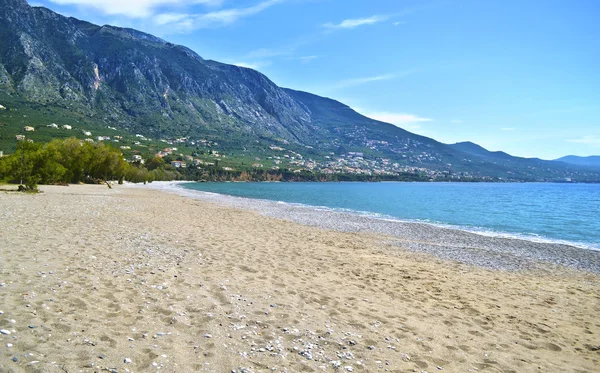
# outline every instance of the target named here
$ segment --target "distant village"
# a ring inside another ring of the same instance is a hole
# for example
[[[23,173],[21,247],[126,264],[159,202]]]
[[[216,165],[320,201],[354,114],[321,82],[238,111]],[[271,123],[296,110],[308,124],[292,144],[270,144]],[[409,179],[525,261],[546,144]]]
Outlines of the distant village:
[[[268,146],[265,152],[269,155],[253,157],[254,162],[246,166],[255,169],[275,170],[288,169],[295,173],[308,172],[331,174],[383,175],[416,174],[431,178],[457,179],[473,177],[470,173],[452,173],[448,171],[438,171],[422,167],[410,166],[393,161],[387,158],[368,158],[361,152],[349,152],[337,155],[332,152],[318,160],[305,156],[299,152],[286,148],[280,144]],[[159,139],[159,143],[164,143],[165,147],[154,154],[158,158],[168,157],[170,165],[175,169],[214,167],[218,166],[218,160],[229,157],[220,153],[218,142],[206,139],[191,139],[187,137]],[[125,141],[121,135],[95,135],[89,130],[75,128],[70,125],[61,125],[52,123],[44,127],[73,131],[84,136],[83,141],[91,143],[98,142],[110,142],[118,146],[125,154],[130,154],[125,160],[144,164],[145,160],[142,155],[129,153],[140,153],[135,149],[147,147],[153,140],[140,134],[135,134],[133,141]],[[408,163],[419,163],[426,160],[435,161],[436,157],[425,152],[418,154],[409,153],[409,147],[418,145],[407,143],[394,151],[398,153],[407,153],[400,156]],[[184,155],[181,147],[204,148],[203,157],[188,155]],[[369,140],[367,144],[371,150],[376,150],[382,146],[389,146],[388,142]],[[225,165],[218,167],[225,171],[239,171],[234,168]],[[35,128],[31,126],[24,126],[23,132],[35,132]],[[17,135],[16,140],[24,140],[26,135]],[[117,128],[108,126],[109,131]],[[309,145],[306,149],[313,149]]]
[[[268,148],[272,153],[264,157],[254,157],[255,163],[251,164],[251,168],[277,170],[286,168],[298,173],[308,171],[317,173],[330,174],[382,175],[417,174],[431,178],[446,178],[456,179],[474,177],[468,173],[452,173],[448,171],[438,171],[420,167],[402,165],[385,158],[367,159],[362,152],[350,152],[338,155],[332,152],[321,161],[306,157],[299,152],[276,145],[270,145]],[[196,167],[209,166],[215,166],[215,162],[208,161],[184,155],[184,160],[171,162],[172,167],[185,168],[191,165]],[[178,138],[169,140],[160,140],[171,145],[178,144],[184,144],[195,146],[217,147],[218,143],[206,139],[194,140],[187,138]],[[175,154],[179,150],[175,147],[168,147],[156,154],[159,158]],[[216,159],[228,157],[215,150],[210,150],[208,154]],[[427,157],[431,158],[430,154],[424,153],[415,157],[416,162]],[[226,171],[236,171],[230,167],[221,167]],[[408,161],[414,161],[411,156]],[[309,145],[305,148],[313,149]],[[265,164],[274,164],[266,167]]]
[[[362,152],[348,151],[341,154],[330,153],[317,159],[306,156],[299,151],[286,148],[289,144],[286,140],[279,144],[270,144],[260,156],[253,157],[253,163],[246,164],[243,168],[275,171],[286,170],[296,173],[308,172],[331,175],[336,174],[349,174],[371,176],[396,176],[406,174],[418,175],[431,180],[465,180],[476,179],[482,181],[499,181],[503,179],[477,175],[467,172],[458,172],[452,169],[451,163],[443,165],[441,157],[435,153],[416,150],[428,147],[416,141],[408,139],[396,141],[393,145],[385,141],[368,139],[358,132],[354,137],[356,147],[362,147],[372,151],[384,150],[397,154],[401,162],[386,158],[366,155]],[[166,146],[155,153],[154,157],[165,158],[172,168],[181,170],[189,168],[217,168],[224,171],[244,171],[230,166],[227,162],[218,162],[230,156],[220,153],[218,142],[206,139],[192,139],[188,137],[166,138],[155,141],[140,134],[131,135],[126,140],[120,135],[95,135],[89,130],[75,128],[70,125],[52,123],[44,126],[50,129],[73,131],[80,134],[84,137],[81,141],[92,143],[99,142],[111,142],[127,155],[126,162],[144,164],[148,156],[147,151],[145,160],[141,153],[143,149],[162,143]],[[444,170],[436,170],[421,166],[428,163],[443,166]],[[37,130],[31,126],[24,126],[23,133],[31,133]],[[16,140],[33,141],[24,134],[18,134]],[[115,127],[106,126],[107,130],[117,131]],[[201,152],[191,150],[190,156],[190,148],[196,149],[203,148]],[[571,181],[566,176],[564,181]],[[310,145],[305,149],[313,149]]]

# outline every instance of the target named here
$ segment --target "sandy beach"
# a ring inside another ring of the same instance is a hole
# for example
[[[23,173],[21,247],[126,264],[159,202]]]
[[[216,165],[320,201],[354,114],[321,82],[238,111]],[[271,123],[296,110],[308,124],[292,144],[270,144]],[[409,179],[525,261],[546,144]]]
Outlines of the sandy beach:
[[[600,368],[600,277],[591,265],[563,266],[560,261],[541,262],[530,265],[485,266],[488,260],[479,260],[491,246],[503,248],[499,261],[516,256],[530,263],[540,255],[525,258],[520,252],[542,252],[551,246],[485,237],[473,244],[472,261],[459,260],[454,256],[433,255],[428,248],[455,253],[458,243],[470,242],[472,236],[440,230],[407,232],[403,239],[387,233],[356,232],[327,229],[327,225],[311,226],[245,209],[145,188],[80,185],[64,187],[44,185],[36,196],[0,191],[0,372],[292,372],[597,372]],[[583,263],[596,260],[597,254],[582,253]]]

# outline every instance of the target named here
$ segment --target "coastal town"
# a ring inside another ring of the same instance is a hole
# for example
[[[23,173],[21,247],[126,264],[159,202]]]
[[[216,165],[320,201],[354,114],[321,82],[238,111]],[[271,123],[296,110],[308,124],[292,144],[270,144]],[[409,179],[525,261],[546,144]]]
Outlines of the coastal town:
[[[466,172],[451,172],[451,164],[447,165],[448,170],[441,171],[417,166],[410,166],[410,163],[419,163],[425,160],[435,160],[435,155],[424,152],[420,154],[408,153],[402,155],[403,163],[380,157],[368,157],[362,152],[349,152],[338,154],[331,152],[320,159],[309,157],[298,151],[272,144],[264,152],[265,156],[257,156],[253,158],[252,168],[276,171],[286,169],[296,173],[307,172],[326,174],[350,174],[371,176],[376,175],[385,175],[416,174],[433,179],[440,178],[460,180],[462,178],[471,178],[476,176]],[[181,153],[178,147],[167,147],[156,153],[158,157],[174,156],[178,158],[170,162],[171,166],[178,168],[215,166],[219,160],[226,159],[232,155],[223,154],[218,150],[219,143],[205,139],[193,140],[183,137],[174,139],[163,139],[159,141],[172,145],[184,145],[208,150],[201,152],[203,156],[199,158]],[[228,166],[222,166],[223,171],[236,171],[236,169]],[[372,149],[376,149],[374,145],[370,145]],[[312,146],[305,146],[310,150]],[[195,151],[193,155],[199,155]],[[494,180],[490,176],[489,180]]]
[[[160,158],[173,169],[185,173],[189,170],[209,169],[227,173],[252,171],[289,172],[296,174],[347,175],[355,175],[359,177],[379,177],[392,179],[404,175],[413,175],[421,180],[440,181],[514,181],[520,178],[486,176],[462,170],[450,163],[443,163],[442,157],[434,151],[421,151],[428,146],[412,139],[400,139],[393,143],[387,141],[371,140],[358,133],[352,133],[356,148],[368,149],[364,151],[349,151],[323,153],[322,150],[316,151],[312,146],[292,144],[284,140],[279,140],[256,147],[251,151],[230,151],[219,142],[206,138],[181,137],[153,139],[138,133],[132,135],[120,132],[116,127],[107,126],[100,130],[93,130],[66,124],[51,123],[39,125],[29,125],[22,127],[21,133],[15,136],[15,140],[32,142],[36,131],[61,131],[88,143],[106,143],[121,150],[127,162],[142,165],[154,158]],[[559,174],[547,179],[571,182],[571,174]],[[393,154],[395,158],[380,156],[383,154]],[[462,162],[476,162],[465,157]]]

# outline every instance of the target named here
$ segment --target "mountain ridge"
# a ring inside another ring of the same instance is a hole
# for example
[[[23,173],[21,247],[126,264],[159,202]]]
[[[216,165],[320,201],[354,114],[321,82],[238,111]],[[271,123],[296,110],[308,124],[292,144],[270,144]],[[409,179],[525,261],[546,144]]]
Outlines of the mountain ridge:
[[[600,168],[600,155],[584,156],[567,155],[560,158],[553,160],[556,161],[576,165],[582,166],[595,167]]]

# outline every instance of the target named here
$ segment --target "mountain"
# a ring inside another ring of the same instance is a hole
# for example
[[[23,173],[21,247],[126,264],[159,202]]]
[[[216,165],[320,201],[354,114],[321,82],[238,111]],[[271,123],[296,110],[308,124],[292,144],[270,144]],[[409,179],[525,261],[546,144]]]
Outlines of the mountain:
[[[448,146],[471,156],[472,160],[476,159],[482,162],[490,163],[508,169],[517,170],[527,168],[535,168],[539,170],[550,170],[554,168],[567,166],[569,170],[583,172],[595,172],[591,169],[598,166],[593,161],[600,162],[600,157],[592,158],[588,160],[582,157],[567,156],[560,159],[550,161],[537,158],[526,158],[513,156],[501,151],[490,151],[477,144],[470,142],[459,142]],[[579,164],[576,160],[569,157],[579,158]],[[572,161],[570,162],[563,160],[566,158]],[[569,167],[564,163],[570,163]]]
[[[511,161],[514,157],[504,152],[500,151],[491,152],[481,146],[471,142],[461,142],[449,145],[453,148],[467,154],[488,159],[493,160]]]
[[[205,60],[187,48],[171,44],[153,36],[135,30],[106,26],[101,27],[71,18],[67,18],[41,7],[29,7],[24,0],[1,0],[0,17],[3,24],[0,35],[0,80],[5,90],[16,93],[27,100],[45,104],[66,107],[95,116],[97,120],[153,135],[186,135],[201,131],[205,133],[226,130],[249,132],[259,135],[275,136],[291,140],[305,140],[308,135],[310,118],[302,107],[262,74],[252,70]]]
[[[31,7],[23,0],[0,0],[0,104],[12,110],[0,111],[0,125],[11,126],[11,131],[0,131],[0,145],[14,143],[14,133],[32,120],[73,122],[87,128],[113,128],[158,139],[186,138],[194,145],[203,140],[218,144],[218,150],[234,155],[275,157],[281,146],[296,153],[295,162],[286,164],[318,171],[371,172],[416,172],[471,177],[489,177],[516,180],[559,180],[567,177],[583,181],[600,180],[600,174],[562,163],[512,157],[508,154],[488,152],[474,144],[464,143],[449,145],[361,115],[342,103],[308,93],[279,87],[264,75],[254,70],[204,59],[192,50],[133,29],[97,25],[60,15],[42,7]]]
[[[583,166],[591,167],[600,168],[600,156],[592,156],[584,157],[569,155],[556,159],[555,161],[576,165]]]

